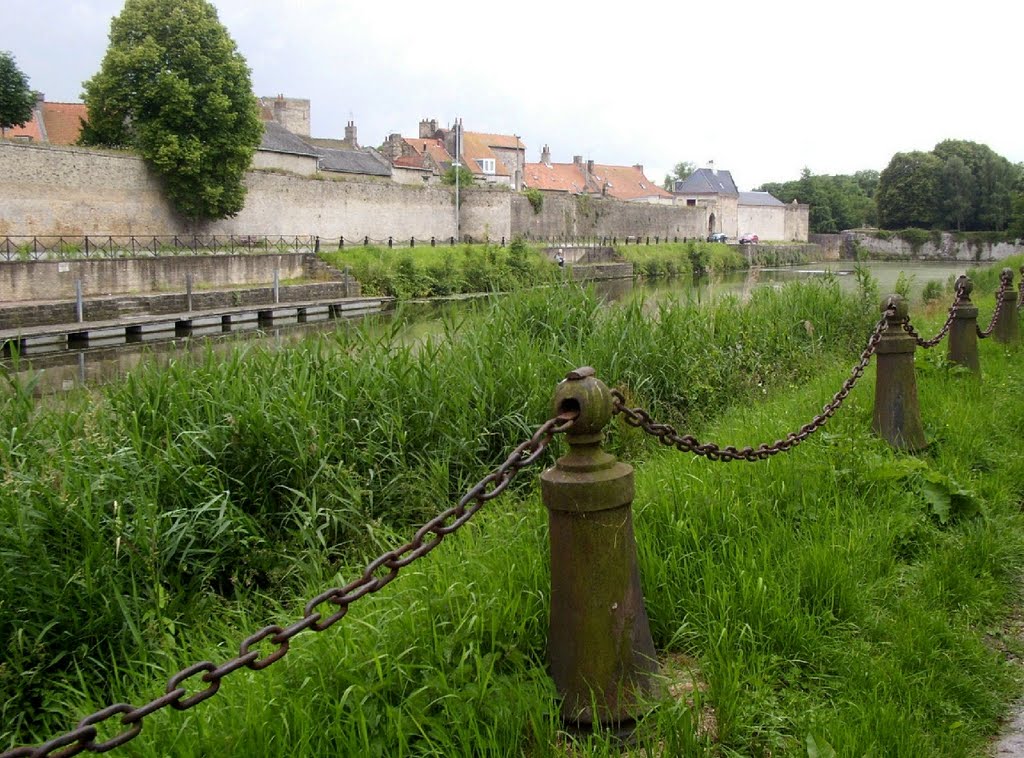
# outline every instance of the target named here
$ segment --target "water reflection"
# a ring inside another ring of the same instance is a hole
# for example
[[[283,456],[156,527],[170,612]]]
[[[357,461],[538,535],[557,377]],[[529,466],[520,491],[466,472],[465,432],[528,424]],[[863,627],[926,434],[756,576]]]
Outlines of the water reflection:
[[[339,319],[329,318],[267,327],[253,323],[246,329],[223,333],[218,328],[211,334],[142,343],[87,347],[1,360],[0,365],[35,381],[34,394],[42,395],[65,391],[81,386],[102,384],[123,376],[145,361],[163,365],[189,351],[230,351],[241,340],[260,340],[263,344],[282,345],[297,341],[311,334],[358,328],[382,331],[394,328],[393,319],[401,314],[400,339],[415,342],[443,332],[445,319],[468,313],[475,301],[471,298],[441,303],[424,302],[407,304],[396,311]],[[647,282],[626,279],[601,282],[593,285],[600,296],[609,303],[623,301],[640,294],[652,309],[662,302],[674,301],[706,303],[731,294],[745,299],[759,286],[780,286],[789,281],[834,276],[840,287],[852,291],[857,285],[853,261],[832,261],[785,268],[764,268],[699,279],[688,277]],[[923,287],[930,281],[946,282],[969,270],[966,263],[871,262],[864,265],[878,281],[881,294],[894,291],[901,274],[909,284],[912,301],[920,302]]]

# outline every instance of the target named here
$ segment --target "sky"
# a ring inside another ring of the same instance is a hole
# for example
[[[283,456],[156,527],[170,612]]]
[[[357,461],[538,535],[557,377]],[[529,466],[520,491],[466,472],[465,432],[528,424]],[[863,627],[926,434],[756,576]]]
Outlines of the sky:
[[[883,170],[896,152],[927,151],[946,138],[981,142],[1016,164],[1024,160],[1024,98],[1019,97],[1020,43],[1024,7],[1015,2],[980,0],[967,4],[936,0],[864,0],[840,3],[823,0],[693,2],[537,0],[416,3],[398,0],[376,3],[327,0],[212,0],[221,20],[249,64],[255,95],[309,98],[313,136],[342,138],[347,121],[356,122],[360,144],[378,146],[393,132],[416,137],[420,119],[436,119],[443,127],[462,117],[465,130],[518,135],[526,146],[528,162],[537,162],[546,143],[554,162],[571,162],[576,154],[600,164],[643,165],[649,178],[658,183],[680,161],[729,170],[741,190],[797,178],[805,167],[815,174],[851,174],[861,169]],[[80,101],[83,83],[98,70],[107,46],[110,20],[123,8],[123,0],[0,0],[0,49],[11,52],[33,88],[57,103]]]

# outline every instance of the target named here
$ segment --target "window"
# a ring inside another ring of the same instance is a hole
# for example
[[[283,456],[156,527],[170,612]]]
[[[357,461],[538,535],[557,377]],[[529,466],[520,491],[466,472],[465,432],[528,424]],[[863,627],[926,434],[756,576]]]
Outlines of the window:
[[[696,206],[696,199],[687,199],[686,201],[686,205],[689,206]]]
[[[480,158],[476,160],[484,174],[494,175],[496,170],[495,159]]]

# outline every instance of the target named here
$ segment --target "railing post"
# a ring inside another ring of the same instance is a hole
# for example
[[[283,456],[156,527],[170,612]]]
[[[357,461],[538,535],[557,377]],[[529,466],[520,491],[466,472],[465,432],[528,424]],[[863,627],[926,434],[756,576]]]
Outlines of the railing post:
[[[921,420],[914,367],[914,356],[917,345],[914,337],[902,328],[908,317],[908,303],[899,295],[890,295],[883,303],[887,326],[881,335],[876,352],[876,376],[875,399],[872,430],[895,448],[912,452],[924,449],[927,445]]]
[[[968,277],[962,276],[957,279],[957,297],[953,305],[954,317],[949,332],[948,362],[966,367],[977,376],[981,375],[978,355],[977,338],[977,324],[978,308],[969,300],[974,285]]]
[[[549,655],[552,677],[561,698],[561,718],[570,725],[627,727],[639,714],[645,695],[653,689],[651,673],[658,667],[641,589],[631,511],[634,494],[633,469],[602,450],[603,429],[612,417],[612,397],[607,386],[587,367],[575,370],[556,389],[553,404],[558,413],[574,409],[580,413],[566,438],[571,450],[541,475],[543,501],[548,510],[551,568]]]
[[[1001,303],[996,303],[1000,310],[993,328],[993,338],[998,342],[1011,345],[1019,344],[1020,340],[1019,325],[1019,320],[1016,310],[1018,296],[1013,287],[1013,270],[1007,267],[1001,270],[1000,278],[1002,285]]]

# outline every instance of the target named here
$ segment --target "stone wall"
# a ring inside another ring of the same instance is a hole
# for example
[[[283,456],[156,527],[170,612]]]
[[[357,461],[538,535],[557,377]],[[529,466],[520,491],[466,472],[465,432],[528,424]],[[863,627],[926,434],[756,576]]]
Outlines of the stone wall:
[[[762,240],[786,240],[785,215],[778,206],[756,205],[738,205],[738,217],[737,236],[750,233],[755,234]]]
[[[895,233],[881,233],[857,231],[846,231],[841,234],[841,252],[843,258],[854,259],[861,253],[873,258],[908,260],[972,261],[976,262],[999,261],[1024,252],[1024,245],[1005,242],[996,243],[971,241],[962,239],[951,233],[938,233],[921,244],[916,245],[901,238]],[[879,233],[889,238],[880,238]]]
[[[658,236],[662,238],[688,238],[703,237],[707,222],[707,209],[702,207],[672,206],[625,202],[559,193],[543,193],[543,201],[540,211],[536,213],[525,195],[515,194],[511,195],[511,226],[513,233],[536,240],[594,237]]]
[[[76,297],[76,280],[82,280],[83,297],[174,291],[185,292],[187,275],[192,275],[193,290],[223,288],[272,283],[277,269],[279,281],[295,279],[339,280],[341,275],[310,254],[276,254],[272,255],[198,256],[110,259],[91,259],[64,261],[0,262],[0,304],[15,301],[72,299]]]
[[[123,153],[0,142],[0,236],[135,236],[204,234],[277,236],[318,235],[324,238],[419,239],[444,239],[456,235],[453,189],[445,186],[411,186],[369,178],[304,177],[266,171],[250,171],[246,176],[247,195],[245,208],[233,218],[193,225],[178,215],[165,200],[159,182],[140,158]],[[704,206],[674,206],[624,202],[608,199],[545,192],[542,210],[536,214],[524,195],[501,189],[463,190],[460,224],[463,237],[499,239],[521,235],[534,239],[564,239],[568,237],[620,237],[703,238],[707,235],[709,209]],[[721,210],[716,228],[736,227],[736,203]]]

